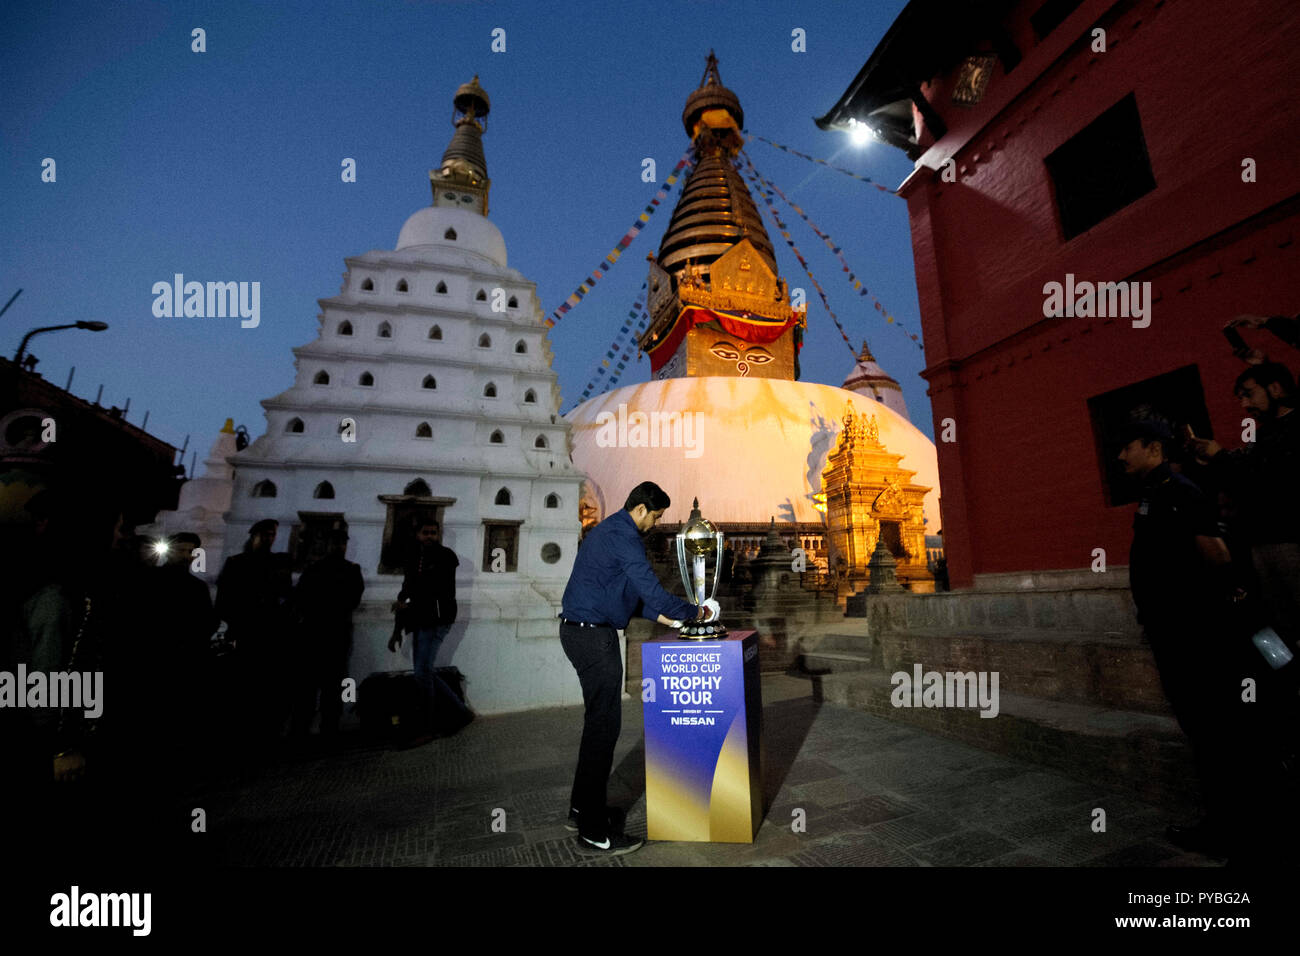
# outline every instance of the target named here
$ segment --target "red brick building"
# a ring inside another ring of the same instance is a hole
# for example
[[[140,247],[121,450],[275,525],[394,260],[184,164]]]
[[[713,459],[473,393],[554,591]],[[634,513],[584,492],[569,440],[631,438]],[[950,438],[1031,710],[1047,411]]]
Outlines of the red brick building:
[[[941,480],[944,541],[953,587],[970,587],[981,574],[1088,568],[1098,547],[1113,565],[1126,564],[1132,524],[1131,492],[1114,466],[1116,421],[1143,402],[1233,447],[1240,443],[1242,413],[1231,389],[1242,367],[1223,335],[1224,322],[1241,312],[1268,315],[1300,312],[1300,257],[1295,242],[1300,204],[1299,108],[1294,87],[1300,67],[1300,5],[1284,0],[995,0],[912,0],[838,102],[818,123],[829,130],[863,122],[918,163],[899,190],[908,203]],[[1150,292],[1145,318],[1126,314],[1117,296],[1103,296],[1074,315],[1046,316],[1048,283],[1132,283]],[[1249,343],[1295,369],[1300,356],[1263,331],[1244,333]]]

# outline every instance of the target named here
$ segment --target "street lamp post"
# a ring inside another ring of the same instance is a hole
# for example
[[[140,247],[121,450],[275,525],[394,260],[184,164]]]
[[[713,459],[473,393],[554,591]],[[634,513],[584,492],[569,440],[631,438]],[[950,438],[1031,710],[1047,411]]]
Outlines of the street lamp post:
[[[21,363],[28,341],[34,336],[46,332],[58,330],[75,328],[98,332],[109,329],[108,324],[100,321],[79,321],[74,323],[37,328],[30,331],[24,336],[16,353],[14,359],[15,364]]]

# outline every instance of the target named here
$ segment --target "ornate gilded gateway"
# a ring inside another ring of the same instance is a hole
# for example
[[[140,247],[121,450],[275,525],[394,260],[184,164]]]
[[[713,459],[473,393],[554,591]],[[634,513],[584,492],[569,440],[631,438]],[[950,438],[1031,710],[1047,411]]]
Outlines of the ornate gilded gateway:
[[[842,558],[841,573],[846,574],[855,591],[868,583],[868,562],[881,538],[897,562],[897,580],[919,594],[934,590],[933,574],[928,570],[923,512],[924,495],[931,489],[911,482],[916,472],[898,467],[903,456],[890,453],[880,441],[876,418],[857,415],[849,402],[835,449],[830,453],[822,474],[832,566]]]
[[[694,144],[695,162],[661,243],[658,257],[650,256],[649,295],[650,325],[640,340],[640,348],[650,355],[653,378],[734,375],[792,380],[798,378],[798,353],[807,312],[790,308],[788,284],[776,274],[774,249],[751,196],[732,162],[742,143],[743,112],[735,93],[722,86],[712,51],[700,86],[688,99],[682,121]]]

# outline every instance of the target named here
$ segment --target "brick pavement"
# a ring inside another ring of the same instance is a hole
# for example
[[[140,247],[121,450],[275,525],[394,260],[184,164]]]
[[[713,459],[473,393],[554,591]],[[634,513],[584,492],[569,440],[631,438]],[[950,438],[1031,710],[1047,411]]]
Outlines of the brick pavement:
[[[1218,861],[1183,853],[1161,837],[1170,814],[1127,795],[838,705],[814,702],[809,681],[782,675],[763,676],[768,812],[753,845],[655,842],[628,856],[596,860],[577,854],[564,821],[582,722],[580,706],[481,718],[457,735],[406,751],[366,743],[357,735],[345,735],[345,746],[334,754],[286,760],[249,785],[218,786],[204,797],[212,861],[235,866],[1024,866],[1204,866]],[[628,809],[627,832],[646,836],[641,701],[625,700],[623,728],[610,787],[611,803]],[[1107,810],[1107,832],[1093,833],[1090,824],[1095,807]],[[806,832],[792,831],[796,809],[804,811]],[[493,832],[492,823],[503,811],[506,831]]]

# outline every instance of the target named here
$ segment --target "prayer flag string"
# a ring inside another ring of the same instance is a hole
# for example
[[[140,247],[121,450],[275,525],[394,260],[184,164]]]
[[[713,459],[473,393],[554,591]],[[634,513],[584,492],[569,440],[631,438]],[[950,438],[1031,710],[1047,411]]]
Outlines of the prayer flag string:
[[[558,321],[583,299],[591,289],[608,271],[635,239],[654,213],[664,201],[669,191],[690,165],[690,150],[688,149],[650,202],[641,213],[628,231],[585,280],[543,323],[547,329],[553,328]]]
[[[780,197],[812,230],[827,246],[840,262],[843,272],[859,296],[869,296],[873,302],[875,310],[881,314],[889,324],[895,324],[917,344],[918,349],[924,351],[919,335],[913,333],[891,313],[887,310],[877,297],[867,288],[852,269],[842,253],[842,248],[814,223],[804,210],[788,198],[779,187],[760,175],[743,148],[741,153],[749,169],[757,179],[759,191],[770,205],[770,196],[774,194]],[[784,228],[780,234],[793,249],[793,243]],[[809,272],[809,277],[821,294],[821,288]]]

